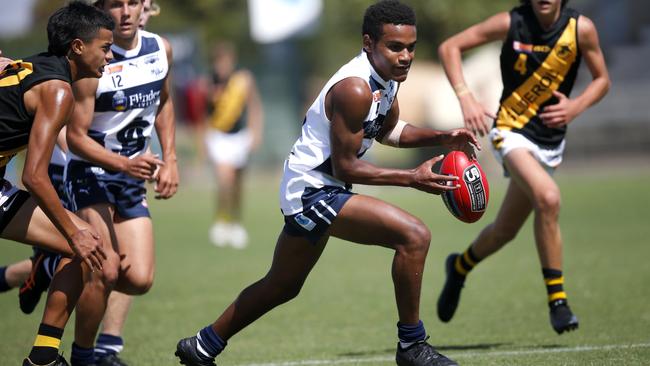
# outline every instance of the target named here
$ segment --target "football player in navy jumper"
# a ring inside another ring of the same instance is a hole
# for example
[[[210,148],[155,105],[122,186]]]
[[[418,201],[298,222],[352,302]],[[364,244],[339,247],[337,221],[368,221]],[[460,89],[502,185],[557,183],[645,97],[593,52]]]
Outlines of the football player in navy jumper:
[[[190,366],[213,365],[214,359],[224,348],[231,337],[275,307],[296,297],[324,249],[330,236],[361,244],[381,246],[394,251],[392,274],[398,318],[397,331],[399,341],[396,356],[397,365],[413,366],[456,365],[453,361],[441,355],[426,342],[427,336],[419,311],[421,285],[425,262],[431,239],[431,232],[420,219],[393,205],[373,197],[351,193],[351,184],[384,185],[410,187],[434,194],[458,188],[457,177],[438,175],[431,168],[442,156],[435,157],[410,170],[382,168],[360,158],[375,140],[385,144],[400,147],[443,146],[454,149],[473,150],[472,145],[478,143],[472,133],[464,129],[443,132],[414,126],[399,120],[398,87],[407,77],[414,56],[416,40],[415,14],[411,8],[397,1],[381,1],[366,9],[362,30],[363,50],[332,77],[309,109],[303,123],[302,133],[287,158],[280,190],[281,209],[286,223],[278,238],[270,270],[263,278],[242,291],[237,299],[210,325],[200,330],[196,336],[183,339],[178,343],[176,354],[184,364]]]

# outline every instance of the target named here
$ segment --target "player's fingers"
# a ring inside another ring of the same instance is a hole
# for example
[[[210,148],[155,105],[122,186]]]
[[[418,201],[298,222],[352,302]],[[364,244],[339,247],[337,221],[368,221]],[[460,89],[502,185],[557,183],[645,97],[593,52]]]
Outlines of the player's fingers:
[[[83,257],[82,259],[91,270],[92,271],[94,272],[95,267],[93,263],[89,257]]]
[[[484,111],[484,116],[486,116],[494,120],[495,119],[497,118],[495,113],[485,110]]]
[[[567,99],[569,98],[564,94],[556,90],[554,90],[553,93],[554,96],[560,100]]]
[[[107,255],[103,247],[101,245],[97,247],[98,258],[99,256],[100,260],[103,260],[107,259]]]

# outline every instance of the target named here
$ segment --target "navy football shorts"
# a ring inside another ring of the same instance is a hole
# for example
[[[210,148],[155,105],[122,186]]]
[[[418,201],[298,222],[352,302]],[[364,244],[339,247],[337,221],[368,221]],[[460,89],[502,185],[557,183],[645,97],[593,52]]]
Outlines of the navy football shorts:
[[[354,194],[350,191],[340,187],[332,186],[326,186],[320,189],[307,187],[304,191],[302,197],[303,211],[292,215],[287,215],[284,217],[285,223],[283,231],[290,236],[298,236],[307,238],[310,242],[315,245],[325,233],[336,217],[344,205]]]
[[[121,172],[109,171],[90,163],[76,160],[71,160],[68,164],[66,182],[71,210],[76,211],[97,204],[110,204],[114,206],[118,215],[126,219],[141,217],[151,217],[146,202],[146,190],[144,180],[140,180]]]

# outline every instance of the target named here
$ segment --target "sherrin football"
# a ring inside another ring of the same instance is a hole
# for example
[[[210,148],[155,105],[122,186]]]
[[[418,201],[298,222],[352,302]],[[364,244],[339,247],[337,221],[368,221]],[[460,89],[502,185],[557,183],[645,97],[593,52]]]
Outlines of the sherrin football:
[[[468,223],[472,223],[480,219],[486,210],[489,198],[489,187],[487,179],[480,165],[476,159],[470,159],[463,151],[452,151],[444,157],[440,170],[440,174],[458,176],[459,180],[457,181],[460,186],[458,189],[444,192],[441,196],[447,208],[455,217],[464,222]]]

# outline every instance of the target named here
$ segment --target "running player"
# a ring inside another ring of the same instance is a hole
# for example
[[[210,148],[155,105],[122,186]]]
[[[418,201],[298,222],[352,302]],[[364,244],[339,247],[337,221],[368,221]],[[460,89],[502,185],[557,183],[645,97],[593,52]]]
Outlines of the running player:
[[[58,355],[58,349],[65,325],[83,288],[84,278],[93,270],[100,270],[107,259],[118,260],[111,248],[103,248],[99,235],[86,223],[63,208],[49,179],[47,168],[59,132],[69,119],[73,109],[72,82],[84,78],[99,78],[111,55],[113,21],[103,13],[81,2],[72,2],[54,13],[48,21],[48,52],[43,53],[10,63],[0,75],[0,123],[2,127],[0,135],[0,170],[3,176],[8,162],[19,150],[28,149],[21,179],[29,192],[19,190],[4,178],[0,192],[1,215],[0,220],[1,237],[63,253],[74,258],[54,278],[43,318],[32,350],[22,365],[68,365],[64,358]]]
[[[210,230],[210,239],[215,246],[222,247],[229,245],[236,249],[244,249],[248,242],[248,235],[241,222],[242,190],[244,172],[250,153],[259,147],[262,141],[263,129],[263,113],[262,106],[254,77],[251,72],[245,69],[236,69],[236,51],[230,43],[219,43],[213,49],[213,83],[211,88],[212,100],[211,106],[212,112],[209,118],[205,139],[209,157],[213,164],[217,182],[216,219]]]
[[[175,148],[173,103],[169,95],[170,83],[169,73],[172,58],[170,44],[158,35],[140,30],[138,26],[143,5],[141,1],[127,0],[103,0],[95,3],[117,23],[112,50],[115,58],[107,67],[102,79],[88,79],[75,83],[74,90],[76,101],[75,110],[68,128],[67,137],[71,152],[66,177],[70,195],[70,203],[81,217],[85,219],[105,237],[120,255],[119,276],[113,293],[108,301],[112,320],[106,321],[99,342],[107,343],[120,335],[130,301],[127,295],[145,294],[152,286],[154,275],[154,241],[152,224],[146,200],[145,180],[155,180],[156,198],[167,199],[174,195],[178,185],[178,177]],[[87,286],[77,306],[77,330],[71,356],[73,365],[110,364],[122,364],[111,351],[117,351],[120,345],[105,348],[99,360],[94,359],[95,338],[106,309],[107,299],[113,288],[95,282],[96,286]],[[162,150],[162,161],[148,151],[154,126],[157,132]]]
[[[496,119],[489,134],[496,156],[511,179],[505,197],[495,221],[486,227],[463,254],[450,254],[446,262],[446,281],[438,301],[438,317],[446,322],[453,318],[466,277],[475,265],[500,249],[514,238],[532,211],[534,215],[534,234],[547,291],[551,325],[558,334],[578,328],[578,319],[569,308],[566,294],[563,288],[562,243],[558,220],[560,208],[560,191],[551,174],[562,161],[567,127],[578,115],[605,96],[610,83],[596,29],[591,20],[566,6],[567,0],[522,0],[521,5],[508,12],[500,13],[451,37],[440,46],[439,53],[448,78],[455,90],[461,105],[466,127],[481,135],[489,133],[485,115]],[[501,71],[504,88],[497,116],[492,116],[474,98],[470,90],[465,86],[461,64],[461,52],[495,40],[504,40],[501,55]],[[582,93],[574,98],[569,98],[581,58],[585,59],[593,80]]]
[[[405,81],[414,56],[416,40],[415,14],[411,8],[395,0],[377,2],[366,10],[362,28],[363,52],[341,68],[326,84],[308,111],[303,123],[302,134],[293,147],[285,164],[280,191],[281,208],[286,223],[278,238],[271,267],[265,277],[245,289],[214,323],[200,330],[197,335],[178,341],[176,354],[186,366],[214,366],[214,359],[225,347],[230,338],[273,308],[296,297],[324,249],[330,235],[356,243],[381,246],[394,251],[392,273],[399,320],[397,327],[398,343],[396,357],[397,365],[457,365],[442,355],[426,342],[427,334],[419,313],[420,293],[425,261],[432,234],[420,219],[393,205],[372,197],[350,192],[351,184],[384,185],[410,187],[434,194],[456,189],[458,177],[437,175],[431,168],[442,156],[435,157],[410,170],[382,168],[360,158],[371,146],[374,140],[396,147],[444,146],[474,152],[470,144],[478,144],[473,134],[464,129],[445,132],[416,127],[399,120],[398,83]]]

